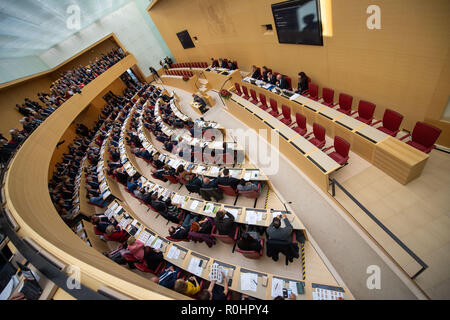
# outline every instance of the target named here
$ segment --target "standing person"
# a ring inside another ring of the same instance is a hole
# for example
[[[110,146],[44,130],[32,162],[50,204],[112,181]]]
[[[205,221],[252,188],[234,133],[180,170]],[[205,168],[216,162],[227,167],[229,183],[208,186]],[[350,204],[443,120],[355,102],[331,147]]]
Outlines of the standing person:
[[[157,71],[152,67],[149,67],[150,72],[155,76],[155,80],[156,78],[160,79],[160,78]]]

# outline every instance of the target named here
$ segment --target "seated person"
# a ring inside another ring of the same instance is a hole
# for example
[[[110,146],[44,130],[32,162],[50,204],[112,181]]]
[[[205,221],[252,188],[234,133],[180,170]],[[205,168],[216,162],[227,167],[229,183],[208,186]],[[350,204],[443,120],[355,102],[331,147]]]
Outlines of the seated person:
[[[128,180],[127,184],[127,188],[131,193],[135,193],[133,192],[143,184],[139,181],[138,182],[138,178],[133,177],[129,177]]]
[[[281,89],[289,89],[289,84],[286,80],[284,76],[280,74],[278,74],[276,78],[277,80],[275,85]]]
[[[269,72],[267,73],[267,77],[268,81],[267,82],[273,85],[276,85],[277,79],[273,73]]]
[[[155,280],[157,280],[159,284],[167,288],[172,289],[174,287],[177,276],[179,270],[180,269],[171,265],[165,269]]]
[[[223,282],[224,286],[217,285],[215,281],[211,281],[210,286],[206,289],[202,290],[198,297],[200,301],[201,300],[226,300],[228,292],[228,280],[224,272],[222,271]]]
[[[237,68],[237,67],[234,63],[233,61],[229,60],[228,63],[228,69],[231,70],[236,70]]]
[[[258,182],[246,181],[243,179],[242,178],[239,182],[239,183],[237,186],[237,190],[240,191],[256,191],[258,190],[259,186]]]
[[[218,186],[218,179],[211,179],[207,177],[204,177],[203,180],[201,187],[202,188],[211,189],[209,188],[216,189]]]
[[[106,235],[108,240],[111,241],[119,241],[123,240],[124,237],[126,237],[126,233],[121,227],[110,224],[106,229],[105,235]]]
[[[176,172],[178,177],[182,180],[187,181],[187,182],[191,180],[194,176],[195,178],[195,174],[191,172],[184,169],[184,165],[180,164],[182,165],[179,165]]]
[[[175,281],[174,290],[177,292],[184,294],[188,296],[193,296],[197,294],[200,290],[201,288],[195,276],[192,276],[187,279],[189,280],[178,279]]]
[[[138,240],[133,236],[130,236],[127,240],[127,250],[123,252],[122,253],[121,251],[122,255],[127,252],[131,253],[136,259],[136,261],[141,261],[144,257],[144,243]]]
[[[211,58],[211,68],[218,68],[219,66],[219,65],[218,61],[213,58]]]
[[[296,91],[296,93],[301,94],[308,90],[309,86],[308,82],[308,78],[304,72],[300,72],[298,75],[298,87]]]
[[[198,221],[198,216],[195,216],[189,213],[186,216],[182,225],[175,228],[174,226],[169,227],[169,234],[171,238],[176,239],[186,239],[187,237],[192,223]]]
[[[220,67],[226,69],[228,66],[224,59],[220,58],[219,59],[219,63]]]
[[[254,65],[253,64],[252,69],[251,78],[255,79],[259,79],[261,76],[260,69],[258,68]]]
[[[154,249],[148,246],[147,245],[144,249],[144,256],[143,258],[146,263],[147,267],[152,270],[155,270],[164,259],[164,257],[162,253],[159,249]]]
[[[230,176],[230,173],[228,168],[225,168],[222,173],[222,177],[220,177],[216,180],[218,180],[218,185],[229,186],[236,190],[237,187],[240,181],[238,181],[240,180]]]
[[[289,241],[291,237],[293,229],[293,228],[289,220],[287,219],[286,214],[281,214],[283,215],[273,218],[273,222],[271,224],[267,229],[266,232],[270,240],[280,240]],[[283,229],[281,226],[281,220],[282,218],[285,223],[285,227]]]
[[[207,112],[209,109],[206,107],[207,105],[203,98],[202,98],[194,93],[193,96],[194,100],[193,101],[198,103],[199,105],[199,110],[203,113]]]
[[[260,251],[261,249],[261,245],[259,239],[258,233],[256,232],[247,232],[243,234],[242,234],[241,238],[237,243],[238,248],[242,250],[251,251]]]
[[[160,157],[159,153],[158,153],[154,155],[152,161],[151,160],[152,164],[157,168],[155,169],[159,169],[163,168],[164,164],[165,163],[160,160],[159,159],[159,155]]]
[[[165,142],[164,143],[164,147],[167,151],[172,152],[175,143],[173,142],[167,141]]]
[[[151,195],[150,199],[150,204],[154,209],[160,213],[165,212],[167,211],[167,207],[164,201],[161,200],[163,199],[158,198],[158,194],[157,192],[153,192]]]
[[[230,213],[224,210],[219,210],[216,214],[215,223],[217,232],[221,235],[234,235],[236,225],[234,216]]]
[[[212,230],[213,225],[209,218],[207,217],[205,217],[205,218],[199,221],[198,220],[199,230],[195,232],[206,234],[210,234]]]
[[[163,176],[165,175],[175,176],[175,171],[173,168],[166,164],[162,169],[152,169],[153,175],[156,178],[162,180],[166,182],[167,180],[168,179]]]
[[[265,82],[268,82],[268,70],[266,66],[263,66],[262,69],[262,78],[264,79],[261,79]]]

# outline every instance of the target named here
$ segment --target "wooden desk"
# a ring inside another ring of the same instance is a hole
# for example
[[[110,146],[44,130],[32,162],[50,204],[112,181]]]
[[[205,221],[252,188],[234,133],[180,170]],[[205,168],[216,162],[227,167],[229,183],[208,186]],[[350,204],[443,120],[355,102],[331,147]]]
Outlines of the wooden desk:
[[[311,99],[297,94],[288,98],[243,80],[241,84],[253,89],[258,93],[265,95],[268,102],[270,98],[275,99],[278,103],[279,108],[283,104],[291,107],[291,113],[298,112],[306,116],[308,124],[312,125],[315,122],[320,124],[326,128],[327,134],[329,137],[339,136],[348,141],[351,145],[351,150],[366,160],[370,162],[398,181],[404,184],[409,182],[420,175],[422,171],[428,156],[424,154],[412,147],[384,133],[379,130],[351,117]],[[389,164],[386,157],[382,162],[381,157],[385,154],[393,164]],[[282,148],[286,151],[286,144],[281,141]],[[387,140],[391,140],[391,138],[397,141],[384,144]],[[402,172],[395,172],[396,168],[401,168]],[[411,155],[410,161],[404,160]],[[391,149],[394,145],[398,150]],[[377,160],[375,160],[375,154],[377,154]]]
[[[281,139],[278,139],[278,143],[272,142],[271,136],[263,138],[276,147],[278,144],[278,149],[291,161],[313,180],[320,188],[326,192],[328,190],[329,182],[328,176],[340,167],[340,165],[304,138],[296,133],[291,129],[280,121],[272,116],[270,114],[249,102],[232,93],[232,97],[226,102],[229,112],[254,130],[274,130],[281,134]],[[313,152],[317,152],[313,157],[308,156]]]
[[[229,78],[230,80],[225,84],[224,89],[229,89],[227,88],[233,87],[235,82],[240,82],[242,78],[239,69],[234,70],[232,71],[223,69],[219,69],[217,70],[222,70],[224,71],[219,71],[219,73],[211,69],[211,71],[207,71],[207,68],[203,73],[206,78],[213,89],[220,90],[224,84]],[[228,75],[224,75],[223,72],[229,73]]]
[[[163,83],[169,86],[176,87],[194,94],[197,90],[196,83],[198,79],[198,75],[194,75],[193,77],[190,77],[188,81],[184,81],[182,76],[162,75],[160,77]]]
[[[374,153],[373,164],[388,174],[393,178],[402,184],[406,184],[420,175],[429,157],[430,156],[392,137],[389,137],[378,143]]]

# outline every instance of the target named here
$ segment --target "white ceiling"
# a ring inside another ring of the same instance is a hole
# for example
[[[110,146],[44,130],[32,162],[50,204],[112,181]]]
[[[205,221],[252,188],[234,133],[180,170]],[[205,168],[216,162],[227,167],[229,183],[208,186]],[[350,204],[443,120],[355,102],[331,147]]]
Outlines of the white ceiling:
[[[0,58],[16,58],[28,56],[37,56],[80,30],[73,30],[67,29],[67,21],[71,15],[67,10],[70,5],[78,5],[80,9],[80,29],[82,29],[92,23],[127,4],[133,0],[0,0]]]

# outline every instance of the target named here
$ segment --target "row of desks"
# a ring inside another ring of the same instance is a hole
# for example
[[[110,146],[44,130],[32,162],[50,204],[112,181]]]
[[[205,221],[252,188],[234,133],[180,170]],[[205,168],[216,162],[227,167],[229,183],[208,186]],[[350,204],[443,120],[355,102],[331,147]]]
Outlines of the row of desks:
[[[198,79],[198,75],[194,73],[194,76],[189,78],[187,81],[183,80],[183,76],[165,75],[161,75],[160,77],[163,83],[166,85],[179,88],[189,92],[191,93],[195,93],[198,89],[196,85],[196,83]]]
[[[143,110],[137,110],[136,112],[140,114],[138,122],[138,134],[143,146],[148,152],[153,154],[160,153],[159,160],[167,164],[176,170],[179,165],[183,165],[186,171],[192,172],[197,174],[215,178],[220,176],[224,168],[215,165],[203,164],[198,164],[186,161],[186,160],[178,158],[172,154],[166,154],[161,152],[154,147],[150,141],[142,122],[143,118],[142,116]],[[254,168],[230,168],[229,169],[231,176],[237,179],[244,179],[248,181],[268,181],[268,177],[258,169]]]
[[[259,95],[260,93],[266,96],[267,102],[271,98],[276,100],[279,108],[283,105],[289,106],[291,112],[291,116],[297,113],[303,114],[307,119],[308,124],[318,123],[326,128],[327,134],[329,137],[339,136],[348,141],[351,145],[351,150],[383,171],[401,183],[406,184],[420,175],[429,156],[426,154],[388,135],[381,131],[354,118],[306,97],[296,94],[289,97],[278,90],[269,90],[264,87],[264,83],[256,80],[255,84],[248,82],[248,77],[239,83],[253,90]],[[283,124],[285,133],[293,131]]]
[[[280,150],[284,155],[310,177],[322,190],[327,191],[329,183],[328,177],[331,173],[340,168],[340,165],[326,154],[312,144],[306,139],[288,127],[270,114],[237,95],[233,93],[231,99],[227,100],[227,105],[228,111],[251,128],[257,130],[269,130],[278,133],[277,137],[268,136],[267,140]]]

